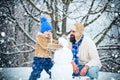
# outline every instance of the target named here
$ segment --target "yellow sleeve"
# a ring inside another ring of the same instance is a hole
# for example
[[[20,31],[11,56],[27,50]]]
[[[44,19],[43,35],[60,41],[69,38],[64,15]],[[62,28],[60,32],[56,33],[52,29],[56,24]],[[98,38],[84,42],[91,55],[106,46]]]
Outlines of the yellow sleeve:
[[[36,43],[40,45],[43,49],[48,49],[48,45],[47,41],[46,41],[44,36],[42,35],[37,35],[37,42]]]
[[[37,38],[37,43],[44,49],[50,50],[54,49],[52,50],[62,48],[62,47],[63,46],[59,45],[57,40],[52,39],[50,40],[53,40],[48,43],[43,35],[38,35]]]
[[[52,39],[52,40],[48,45],[50,50],[51,49],[57,49],[62,48],[62,45],[58,44],[58,41],[54,39]]]
[[[52,39],[52,41],[53,43],[58,44],[59,43],[58,40]]]

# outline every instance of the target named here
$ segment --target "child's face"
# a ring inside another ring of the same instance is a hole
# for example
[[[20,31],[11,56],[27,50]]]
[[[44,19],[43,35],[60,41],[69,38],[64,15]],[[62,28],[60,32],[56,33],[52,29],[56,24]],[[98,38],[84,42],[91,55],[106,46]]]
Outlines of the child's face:
[[[51,38],[52,34],[50,30],[49,31],[45,31],[43,34],[48,38]]]

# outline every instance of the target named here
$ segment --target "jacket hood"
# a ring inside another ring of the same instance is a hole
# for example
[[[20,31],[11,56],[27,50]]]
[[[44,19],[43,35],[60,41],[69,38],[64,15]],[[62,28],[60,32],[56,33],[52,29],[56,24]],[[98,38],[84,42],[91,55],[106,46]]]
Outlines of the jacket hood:
[[[76,42],[78,42],[81,38],[84,31],[84,25],[81,23],[77,23],[73,24],[73,26],[74,27],[76,31],[75,36]]]

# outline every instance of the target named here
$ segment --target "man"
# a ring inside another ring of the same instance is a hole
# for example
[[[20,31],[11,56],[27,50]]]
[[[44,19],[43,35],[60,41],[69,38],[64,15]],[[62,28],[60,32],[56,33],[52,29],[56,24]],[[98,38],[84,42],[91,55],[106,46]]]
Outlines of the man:
[[[78,76],[89,76],[92,80],[96,80],[98,79],[98,75],[99,69],[100,69],[102,65],[101,64],[97,50],[95,45],[93,41],[89,38],[84,35],[83,36],[84,29],[84,25],[80,23],[77,23],[73,24],[70,35],[70,41],[72,44],[73,61],[72,63],[73,69],[73,77]]]
[[[51,25],[48,23],[46,18],[45,17],[41,17],[43,18],[40,18],[40,24],[41,22],[40,27],[40,31],[37,36],[36,47],[35,45],[36,49],[35,47],[34,60],[32,66],[33,71],[31,73],[29,80],[36,80],[41,77],[40,76],[40,75],[43,70],[44,69],[49,75],[51,79],[51,73],[50,69],[52,68],[53,64],[51,58],[53,48],[54,49],[62,48],[62,46],[60,45],[58,45],[58,41],[52,39],[51,34],[52,29],[53,29]]]

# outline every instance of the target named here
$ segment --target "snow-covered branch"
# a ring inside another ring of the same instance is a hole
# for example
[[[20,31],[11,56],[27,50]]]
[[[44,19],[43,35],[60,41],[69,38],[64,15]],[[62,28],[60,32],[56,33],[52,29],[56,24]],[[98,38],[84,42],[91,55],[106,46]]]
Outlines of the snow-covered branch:
[[[29,12],[28,11],[25,6],[22,0],[20,0],[23,7],[26,12],[29,16],[33,18],[33,20],[37,21],[38,22],[40,21],[38,20]]]
[[[36,6],[31,0],[27,0],[33,7],[41,13],[50,14],[51,14],[51,12],[47,12],[43,11],[36,7]]]
[[[112,26],[116,20],[118,18],[115,18],[109,26],[102,35],[96,43],[97,46],[105,37],[108,32],[112,27]]]
[[[85,23],[85,26],[87,26],[97,20],[101,15],[102,14],[103,14],[105,10],[106,10],[108,5],[110,2],[107,2],[101,12],[99,12],[100,14],[96,17],[87,23]]]
[[[5,55],[9,54],[8,55],[12,54],[12,55],[16,54],[20,54],[23,53],[21,54],[33,52],[35,49],[33,46],[26,43],[20,43],[22,44],[17,44],[10,47],[13,48],[17,48],[17,51],[4,53],[2,51],[2,54],[7,54]],[[25,47],[25,46],[30,48],[32,49],[26,50],[22,50],[17,47]]]
[[[19,27],[19,28],[29,39],[35,43],[37,41],[35,40],[23,29],[19,24],[17,20],[16,21],[17,26],[15,27]]]
[[[29,62],[25,62],[17,66],[19,66],[20,67],[25,65],[29,65],[32,64],[32,61],[27,61]]]

